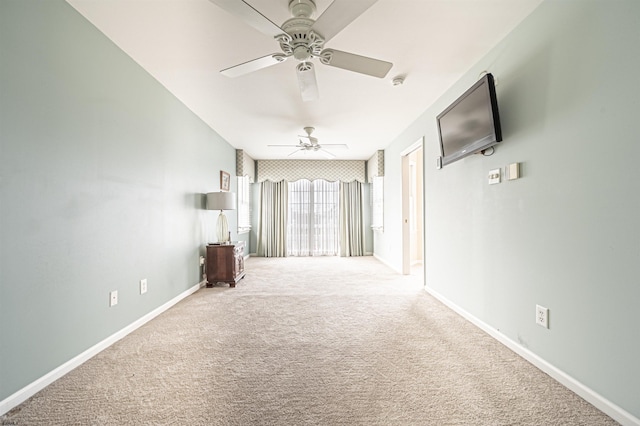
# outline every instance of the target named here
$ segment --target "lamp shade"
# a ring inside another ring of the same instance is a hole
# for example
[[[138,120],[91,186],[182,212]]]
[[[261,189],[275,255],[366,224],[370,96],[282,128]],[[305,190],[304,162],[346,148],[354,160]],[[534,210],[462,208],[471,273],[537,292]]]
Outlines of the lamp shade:
[[[215,192],[206,194],[207,200],[207,210],[235,210],[236,206],[236,194],[229,192]]]

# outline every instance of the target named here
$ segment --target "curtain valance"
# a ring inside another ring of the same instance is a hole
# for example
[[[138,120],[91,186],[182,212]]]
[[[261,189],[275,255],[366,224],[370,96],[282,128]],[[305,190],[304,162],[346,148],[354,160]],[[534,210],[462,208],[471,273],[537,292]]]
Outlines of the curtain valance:
[[[365,182],[365,167],[366,161],[362,160],[257,160],[257,182],[268,180],[275,182],[283,180],[293,182],[302,179],[322,179],[333,182],[337,181],[348,182],[356,181],[361,182]]]

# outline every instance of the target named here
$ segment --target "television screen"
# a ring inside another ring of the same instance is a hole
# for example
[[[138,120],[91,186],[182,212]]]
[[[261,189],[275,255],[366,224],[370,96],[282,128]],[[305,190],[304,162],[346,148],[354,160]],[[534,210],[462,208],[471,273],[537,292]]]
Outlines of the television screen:
[[[484,150],[503,140],[502,139],[493,75],[489,73],[484,76],[440,114],[437,118],[442,159],[441,164],[446,165],[470,155]]]

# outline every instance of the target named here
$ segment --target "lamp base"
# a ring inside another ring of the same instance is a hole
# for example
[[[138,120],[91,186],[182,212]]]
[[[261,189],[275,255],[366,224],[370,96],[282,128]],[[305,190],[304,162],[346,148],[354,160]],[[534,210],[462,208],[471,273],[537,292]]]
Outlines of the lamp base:
[[[228,242],[229,238],[228,223],[227,219],[222,210],[221,211],[217,221],[217,237],[219,243],[224,243]]]

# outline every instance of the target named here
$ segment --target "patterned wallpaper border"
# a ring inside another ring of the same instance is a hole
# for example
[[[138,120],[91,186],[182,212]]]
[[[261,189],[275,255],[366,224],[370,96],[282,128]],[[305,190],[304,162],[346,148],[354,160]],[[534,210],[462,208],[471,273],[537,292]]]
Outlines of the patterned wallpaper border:
[[[255,180],[255,161],[247,154],[241,149],[236,149],[236,176],[249,176],[250,181],[252,184]]]
[[[384,150],[378,150],[368,161],[367,169],[368,171],[368,181],[371,183],[374,177],[380,177],[384,176]]]

